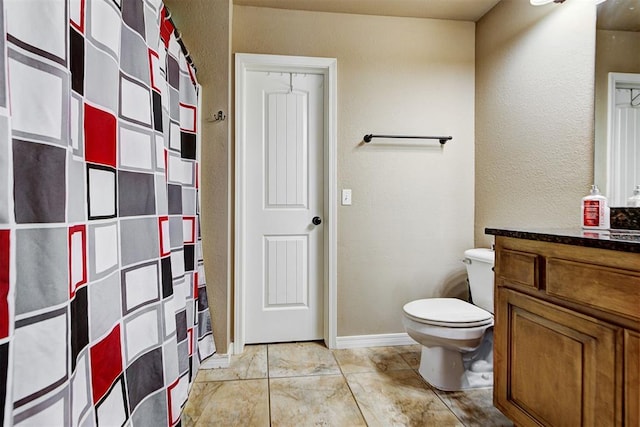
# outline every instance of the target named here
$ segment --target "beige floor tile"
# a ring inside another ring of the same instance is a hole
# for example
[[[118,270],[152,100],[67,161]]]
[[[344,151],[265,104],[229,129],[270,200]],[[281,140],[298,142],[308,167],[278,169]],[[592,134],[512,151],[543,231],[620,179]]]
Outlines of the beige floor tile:
[[[414,370],[399,370],[395,371],[356,373],[346,375],[348,383],[369,426],[459,426],[463,425]]]
[[[512,422],[505,417],[498,409],[493,406],[493,388],[486,388],[484,389],[476,389],[452,392],[447,392],[436,390],[437,394],[459,419],[468,427],[513,426]]]
[[[182,413],[182,425],[186,427],[190,427],[194,426],[202,411],[206,405],[207,399],[207,391],[210,391],[206,383],[194,383],[190,389],[188,399]]]
[[[429,387],[415,370],[419,367],[421,345],[341,350],[330,351],[319,342],[304,343],[246,346],[243,355],[233,356],[229,369],[200,369],[183,412],[182,423],[183,427],[226,426],[275,426],[295,426],[318,425],[341,426],[363,425],[376,426],[509,426],[513,425],[493,406],[491,389],[480,389],[457,392],[442,392]]]
[[[196,382],[217,381],[247,379],[252,379],[267,378],[267,345],[247,345],[241,355],[232,355],[229,368],[209,369],[200,369],[196,378]]]
[[[411,369],[411,367],[402,357],[395,347],[373,347],[371,348],[361,348],[334,350],[334,355],[344,374],[361,372],[384,371]]]
[[[194,398],[193,394],[195,390],[192,389],[190,396],[183,412],[183,420],[188,419],[185,424],[198,427],[213,426],[269,426],[269,392],[267,379],[255,379],[249,380],[210,382],[193,384],[199,387],[198,396]]]
[[[331,351],[322,344],[317,342],[305,342],[299,343],[272,344],[268,345],[268,356],[269,378],[298,376],[327,375],[340,374],[340,370],[336,361]]]
[[[271,414],[272,426],[366,426],[364,420],[343,376],[339,375],[323,375],[319,376],[282,378],[270,378]]]
[[[410,365],[412,369],[419,369],[422,347],[419,343],[414,345],[402,346],[395,347],[403,359]]]

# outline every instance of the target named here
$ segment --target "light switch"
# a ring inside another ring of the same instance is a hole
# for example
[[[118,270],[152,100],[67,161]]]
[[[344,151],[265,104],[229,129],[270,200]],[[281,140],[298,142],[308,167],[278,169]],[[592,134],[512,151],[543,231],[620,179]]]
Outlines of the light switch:
[[[352,203],[352,190],[350,189],[343,189],[342,192],[342,205],[344,206],[351,205]]]

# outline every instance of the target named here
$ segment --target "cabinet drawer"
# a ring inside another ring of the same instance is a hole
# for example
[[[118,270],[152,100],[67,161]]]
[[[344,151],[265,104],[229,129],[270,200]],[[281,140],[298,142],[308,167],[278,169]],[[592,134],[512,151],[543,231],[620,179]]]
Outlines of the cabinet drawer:
[[[498,274],[501,279],[510,284],[522,285],[527,287],[538,288],[538,255],[529,253],[504,249],[499,254]]]
[[[547,294],[575,302],[585,304],[598,309],[630,318],[640,320],[640,275],[636,273],[553,258],[548,258],[547,263],[547,276],[546,290]]]

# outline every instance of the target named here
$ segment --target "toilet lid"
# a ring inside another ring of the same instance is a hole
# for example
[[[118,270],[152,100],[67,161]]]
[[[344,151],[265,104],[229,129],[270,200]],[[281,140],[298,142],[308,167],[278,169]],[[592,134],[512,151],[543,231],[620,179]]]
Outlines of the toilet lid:
[[[480,326],[488,324],[493,321],[493,315],[489,312],[481,308],[456,298],[431,298],[427,299],[416,300],[408,303],[403,307],[404,312],[410,317],[419,322],[437,325],[449,325],[455,327],[463,327]]]

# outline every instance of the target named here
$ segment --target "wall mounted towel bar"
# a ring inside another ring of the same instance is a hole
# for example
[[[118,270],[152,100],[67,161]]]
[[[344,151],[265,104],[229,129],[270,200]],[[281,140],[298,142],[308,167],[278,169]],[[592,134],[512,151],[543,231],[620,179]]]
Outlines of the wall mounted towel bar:
[[[414,136],[392,135],[382,135],[366,134],[363,139],[365,143],[369,143],[373,138],[390,138],[413,139],[435,139],[439,140],[440,144],[445,144],[447,141],[452,140],[452,136]]]

